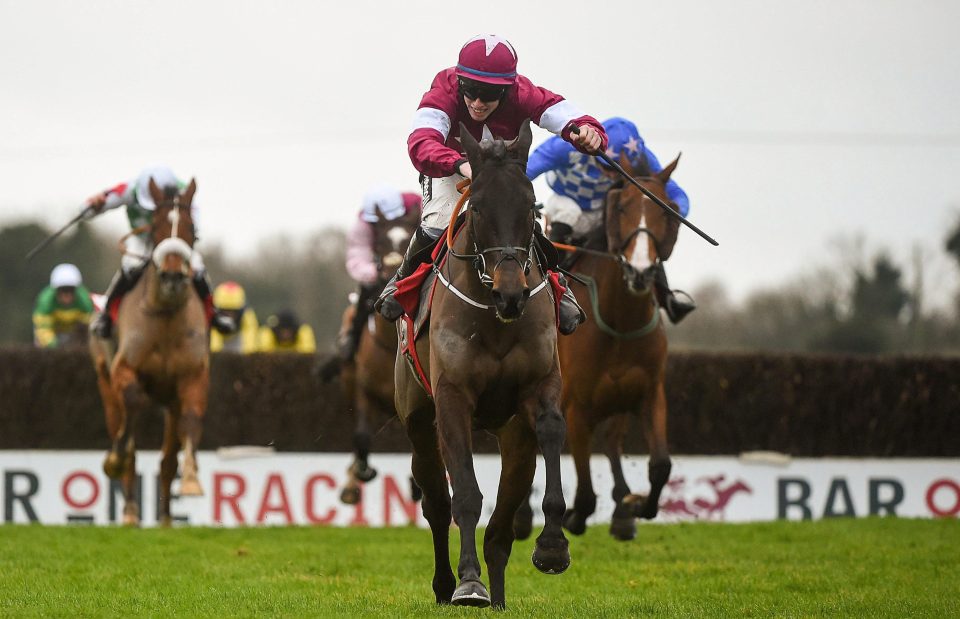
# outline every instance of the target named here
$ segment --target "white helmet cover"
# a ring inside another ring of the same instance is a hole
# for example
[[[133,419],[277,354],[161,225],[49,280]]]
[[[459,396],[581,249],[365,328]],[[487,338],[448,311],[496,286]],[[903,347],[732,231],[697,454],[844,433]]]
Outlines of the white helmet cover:
[[[394,188],[386,185],[373,186],[364,196],[362,203],[362,219],[367,222],[374,223],[378,222],[377,207],[387,220],[391,221],[404,215],[405,211],[403,198],[400,192]]]
[[[82,278],[80,270],[74,264],[64,263],[56,266],[52,271],[50,277],[50,286],[54,288],[71,287],[76,287],[82,284]]]
[[[158,165],[148,167],[141,172],[136,181],[136,193],[137,203],[146,210],[153,211],[156,206],[150,193],[149,188],[149,182],[152,177],[157,186],[162,190],[169,188],[179,188],[179,182],[177,178],[169,167]]]

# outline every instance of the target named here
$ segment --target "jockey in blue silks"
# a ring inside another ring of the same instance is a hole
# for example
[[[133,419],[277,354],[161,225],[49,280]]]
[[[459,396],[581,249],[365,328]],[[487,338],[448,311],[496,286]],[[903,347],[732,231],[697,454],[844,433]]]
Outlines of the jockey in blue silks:
[[[550,240],[557,242],[576,245],[602,224],[607,192],[621,181],[618,174],[604,165],[601,160],[576,150],[572,145],[554,136],[535,149],[528,159],[527,176],[532,180],[545,173],[547,184],[554,193],[545,202],[543,211],[550,222]],[[602,123],[609,139],[607,155],[616,161],[623,152],[634,168],[646,168],[655,174],[663,169],[655,155],[647,148],[634,123],[624,118],[614,117]],[[668,285],[662,261],[658,261],[655,282],[658,299],[672,322],[676,323],[696,307],[693,303],[678,299]],[[683,189],[672,178],[666,185],[667,198],[685,218],[689,211],[689,199]]]

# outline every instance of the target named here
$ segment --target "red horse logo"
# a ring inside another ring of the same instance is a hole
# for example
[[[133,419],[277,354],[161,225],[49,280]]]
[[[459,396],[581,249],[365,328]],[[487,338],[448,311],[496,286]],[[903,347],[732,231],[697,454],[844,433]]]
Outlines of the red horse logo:
[[[724,473],[713,477],[702,477],[696,480],[691,486],[708,486],[711,496],[695,496],[691,499],[689,495],[696,491],[696,487],[687,489],[686,477],[676,477],[668,480],[660,506],[661,513],[669,517],[680,519],[714,519],[723,520],[726,507],[737,493],[744,492],[752,495],[752,489],[741,479],[726,483]]]

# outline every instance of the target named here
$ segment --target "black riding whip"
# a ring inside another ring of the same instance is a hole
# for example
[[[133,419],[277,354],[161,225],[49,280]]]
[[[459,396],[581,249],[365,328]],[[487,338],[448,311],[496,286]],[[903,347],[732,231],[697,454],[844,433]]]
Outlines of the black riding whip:
[[[696,226],[690,222],[655,195],[647,189],[642,186],[617,163],[612,160],[604,151],[598,150],[594,155],[602,159],[607,165],[615,170],[644,194],[658,205],[669,215],[677,219],[682,223],[691,229],[712,245],[717,246],[720,244]],[[579,136],[579,127],[570,124],[570,132]]]
[[[25,260],[29,261],[35,255],[73,225],[86,218],[95,211],[92,206],[88,206],[79,213],[79,214],[58,230],[45,239],[25,255]]]

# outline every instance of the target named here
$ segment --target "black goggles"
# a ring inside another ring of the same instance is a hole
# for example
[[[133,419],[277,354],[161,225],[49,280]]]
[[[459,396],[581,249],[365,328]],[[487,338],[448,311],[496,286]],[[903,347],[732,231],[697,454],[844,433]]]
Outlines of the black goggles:
[[[491,102],[500,100],[504,95],[507,89],[506,85],[493,85],[470,81],[460,78],[458,84],[459,92],[469,100],[474,100],[478,99],[483,102]]]

